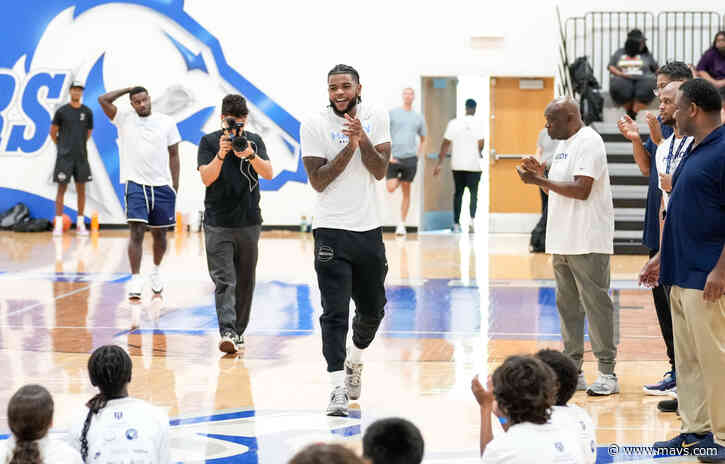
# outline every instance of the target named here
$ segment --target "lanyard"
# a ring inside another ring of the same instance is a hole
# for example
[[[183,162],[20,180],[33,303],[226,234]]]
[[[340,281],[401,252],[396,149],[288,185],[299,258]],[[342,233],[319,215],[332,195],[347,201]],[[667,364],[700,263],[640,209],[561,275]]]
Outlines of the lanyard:
[[[688,137],[683,137],[673,157],[673,151],[675,139],[674,134],[671,141],[671,142],[667,159],[666,174],[670,174],[671,165],[671,161],[679,159],[683,147]]]

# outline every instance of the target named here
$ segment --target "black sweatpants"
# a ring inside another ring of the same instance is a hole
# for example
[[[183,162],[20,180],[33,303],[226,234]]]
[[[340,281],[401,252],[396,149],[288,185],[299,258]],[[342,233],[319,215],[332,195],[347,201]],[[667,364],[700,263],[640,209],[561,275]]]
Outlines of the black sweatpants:
[[[384,286],[384,282],[388,269],[381,228],[363,232],[356,232],[338,229],[318,228],[314,230],[315,248],[315,265],[323,310],[320,320],[322,335],[323,354],[327,362],[327,372],[343,371],[346,354],[346,340],[348,329],[350,298],[355,302],[355,314],[352,325],[353,333],[353,342],[360,350],[368,347],[374,338],[384,314],[384,307],[387,301]]]
[[[216,227],[205,225],[205,240],[207,260],[210,276],[215,286],[215,300],[219,329],[222,336],[228,332],[243,335],[249,322],[251,308],[256,279],[256,268],[258,257],[258,245],[261,229],[260,225],[235,228]]]
[[[652,288],[652,294],[655,306],[657,316],[664,342],[665,342],[667,355],[673,371],[675,371],[675,363],[674,344],[672,316],[669,298],[670,287],[661,285]],[[650,250],[649,256],[652,257],[658,252]]]
[[[453,170],[453,174],[455,190],[453,203],[454,213],[454,224],[460,224],[460,217],[462,205],[462,198],[465,188],[469,188],[470,198],[470,205],[469,209],[471,218],[475,218],[477,206],[478,185],[480,181],[481,175],[481,171],[459,171]]]

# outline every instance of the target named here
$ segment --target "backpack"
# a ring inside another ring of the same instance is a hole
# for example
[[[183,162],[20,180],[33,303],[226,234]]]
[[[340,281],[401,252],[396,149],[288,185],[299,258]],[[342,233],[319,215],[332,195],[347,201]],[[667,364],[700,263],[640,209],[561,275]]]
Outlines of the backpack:
[[[588,125],[596,121],[603,121],[603,114],[604,100],[599,91],[601,87],[594,75],[593,69],[589,63],[587,56],[583,56],[576,59],[569,67],[570,76],[574,92],[580,95],[580,109],[583,121]]]
[[[540,221],[533,230],[532,229],[529,246],[529,251],[533,253],[541,253],[545,252],[546,232],[546,225],[544,221]]]
[[[52,229],[52,224],[49,220],[41,218],[37,218],[33,219],[30,219],[20,223],[16,224],[13,229],[16,232],[41,232],[48,231]]]
[[[29,209],[22,203],[18,203],[10,209],[1,214],[0,215],[0,229],[8,230],[12,229],[17,224],[27,221],[30,217]]]

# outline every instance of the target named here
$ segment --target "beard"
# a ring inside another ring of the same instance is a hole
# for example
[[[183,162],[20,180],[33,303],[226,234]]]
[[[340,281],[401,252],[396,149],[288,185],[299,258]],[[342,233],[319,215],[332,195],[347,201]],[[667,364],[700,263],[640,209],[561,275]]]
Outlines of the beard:
[[[359,97],[357,96],[356,96],[349,102],[346,108],[342,112],[338,111],[335,102],[332,100],[330,100],[330,105],[333,111],[336,115],[340,117],[344,117],[345,114],[348,113],[353,110],[356,106],[358,102]]]

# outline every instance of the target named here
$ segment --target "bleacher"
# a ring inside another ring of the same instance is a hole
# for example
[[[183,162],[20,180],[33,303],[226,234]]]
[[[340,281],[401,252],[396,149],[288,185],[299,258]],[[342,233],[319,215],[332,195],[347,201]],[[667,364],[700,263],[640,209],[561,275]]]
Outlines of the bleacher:
[[[713,11],[664,11],[656,14],[644,11],[596,11],[587,13],[581,17],[571,17],[561,23],[561,52],[562,62],[559,71],[561,94],[569,94],[570,85],[566,66],[580,56],[587,56],[597,79],[602,88],[605,104],[603,115],[605,121],[591,125],[602,135],[606,145],[615,209],[615,254],[643,254],[648,251],[641,244],[648,180],[640,172],[634,161],[631,145],[617,130],[616,121],[623,114],[623,110],[616,108],[608,94],[609,78],[608,63],[612,54],[623,45],[629,30],[639,28],[647,38],[647,46],[660,65],[670,61],[683,61],[695,66],[704,51],[710,47],[714,36],[725,25],[725,13]],[[644,142],[647,138],[648,129],[641,112],[638,121]],[[657,112],[656,99],[648,110]]]

